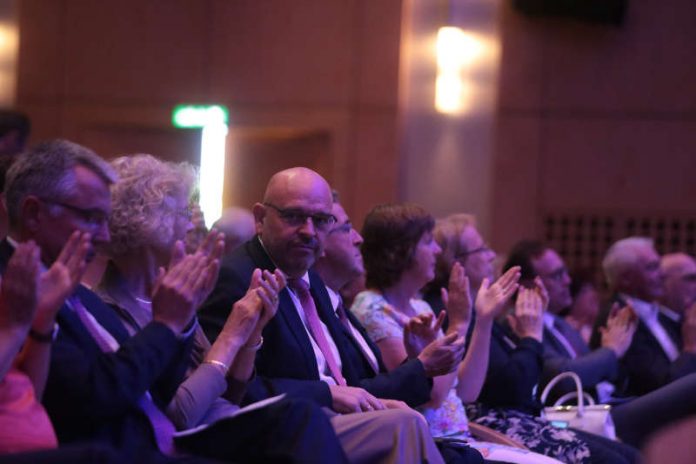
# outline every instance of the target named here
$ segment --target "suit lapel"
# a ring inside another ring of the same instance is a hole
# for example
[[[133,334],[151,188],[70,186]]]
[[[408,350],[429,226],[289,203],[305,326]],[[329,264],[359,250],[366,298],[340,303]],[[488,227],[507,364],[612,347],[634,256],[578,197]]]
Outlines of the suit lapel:
[[[316,273],[309,271],[310,285],[310,289],[320,318],[328,328],[330,334],[334,341],[340,354],[342,365],[342,372],[346,380],[349,385],[356,385],[361,376],[356,371],[357,367],[356,363],[362,362],[362,355],[360,349],[354,349],[351,343],[354,343],[353,336],[347,335],[345,329],[336,315],[329,298],[325,285]]]
[[[287,287],[281,291],[279,298],[279,305],[278,312],[275,317],[279,317],[283,319],[285,327],[289,330],[302,352],[306,365],[311,366],[311,372],[318,372],[318,368],[313,349],[304,325],[297,312],[297,310],[290,294],[290,290]],[[258,235],[246,244],[248,253],[255,265],[262,270],[275,271],[276,267],[272,260],[261,244]]]

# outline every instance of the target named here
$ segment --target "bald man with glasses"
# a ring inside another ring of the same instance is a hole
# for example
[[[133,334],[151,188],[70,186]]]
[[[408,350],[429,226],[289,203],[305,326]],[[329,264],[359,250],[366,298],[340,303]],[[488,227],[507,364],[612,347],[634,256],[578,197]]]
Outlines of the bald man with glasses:
[[[199,319],[209,338],[213,341],[221,329],[235,301],[243,296],[243,287],[248,285],[254,269],[280,270],[287,278],[288,285],[280,294],[278,312],[264,329],[255,364],[257,376],[249,385],[245,401],[255,401],[279,394],[308,399],[330,410],[331,422],[351,462],[443,462],[422,416],[398,401],[382,399],[393,397],[393,385],[381,376],[362,378],[361,360],[332,308],[326,287],[317,274],[310,269],[324,252],[325,240],[337,222],[332,212],[333,201],[330,186],[317,172],[299,166],[276,173],[269,181],[262,202],[255,204],[253,210],[257,235],[223,260],[219,277],[215,288],[199,313]],[[425,402],[429,397],[430,383],[425,375],[412,377],[406,397],[396,399]]]

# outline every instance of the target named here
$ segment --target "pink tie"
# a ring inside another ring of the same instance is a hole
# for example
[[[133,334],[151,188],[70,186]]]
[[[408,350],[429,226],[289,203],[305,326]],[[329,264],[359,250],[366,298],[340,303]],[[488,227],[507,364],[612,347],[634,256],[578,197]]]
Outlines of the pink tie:
[[[148,391],[146,393],[139,401],[139,405],[150,421],[153,428],[158,447],[164,454],[172,456],[176,454],[173,441],[173,437],[176,430],[173,424],[169,419],[157,406]],[[86,308],[78,297],[75,295],[68,299],[69,304],[99,347],[104,352],[114,352],[119,348],[118,343],[88,312]]]
[[[344,386],[347,384],[345,379],[342,374],[324,333],[317,311],[315,304],[309,290],[308,284],[302,279],[288,279],[288,286],[294,290],[299,299],[304,311],[309,330],[325,359],[332,377],[334,378],[339,385]]]

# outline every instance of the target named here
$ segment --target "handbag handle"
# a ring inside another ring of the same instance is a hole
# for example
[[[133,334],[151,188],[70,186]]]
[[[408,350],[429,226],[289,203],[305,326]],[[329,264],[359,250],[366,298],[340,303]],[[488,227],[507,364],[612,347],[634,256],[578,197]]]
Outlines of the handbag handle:
[[[540,397],[542,404],[545,404],[548,396],[553,387],[561,381],[567,378],[571,378],[575,382],[576,388],[576,392],[578,403],[578,409],[577,413],[578,417],[582,417],[584,414],[584,397],[582,387],[582,383],[578,375],[570,370],[559,374],[552,379],[545,387]]]
[[[575,399],[577,404],[577,392],[572,391],[563,395],[556,400],[553,406],[562,406],[566,402],[570,400]],[[589,393],[583,391],[583,396],[586,406],[593,406],[596,404],[595,401]]]

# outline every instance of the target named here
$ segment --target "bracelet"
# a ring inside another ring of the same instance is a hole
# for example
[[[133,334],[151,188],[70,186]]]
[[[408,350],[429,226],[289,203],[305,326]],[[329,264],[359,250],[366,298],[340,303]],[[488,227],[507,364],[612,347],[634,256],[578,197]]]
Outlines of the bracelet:
[[[263,346],[263,342],[264,342],[263,336],[261,336],[259,340],[256,344],[249,346],[248,344],[243,346],[242,349],[250,351],[257,351]]]
[[[211,360],[205,360],[204,363],[206,364],[210,364],[217,367],[222,373],[225,377],[227,373],[229,369],[229,368],[224,362],[217,360],[213,359]]]
[[[35,341],[41,343],[52,343],[55,339],[57,335],[58,331],[58,326],[54,325],[50,332],[46,333],[43,333],[36,331],[31,327],[27,335]]]

